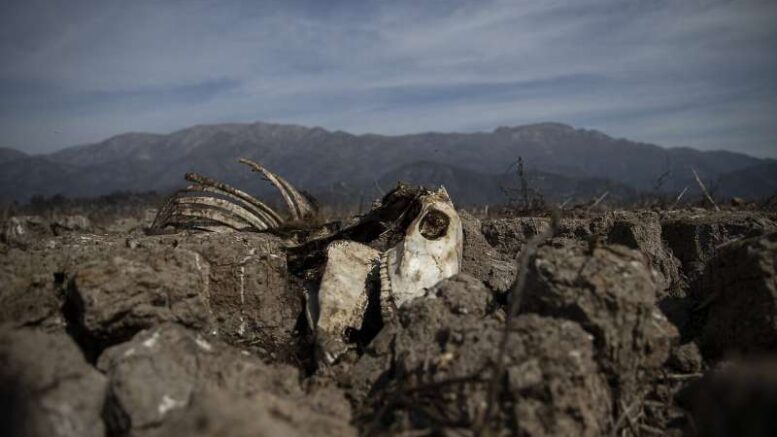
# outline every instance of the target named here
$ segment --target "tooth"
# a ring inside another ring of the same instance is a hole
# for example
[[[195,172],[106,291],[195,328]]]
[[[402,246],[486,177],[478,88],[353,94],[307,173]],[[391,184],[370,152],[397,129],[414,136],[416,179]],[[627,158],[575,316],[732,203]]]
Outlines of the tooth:
[[[384,324],[395,319],[397,307],[393,295],[391,283],[391,276],[389,272],[389,261],[387,252],[385,252],[381,255],[380,264],[380,303],[381,317]]]

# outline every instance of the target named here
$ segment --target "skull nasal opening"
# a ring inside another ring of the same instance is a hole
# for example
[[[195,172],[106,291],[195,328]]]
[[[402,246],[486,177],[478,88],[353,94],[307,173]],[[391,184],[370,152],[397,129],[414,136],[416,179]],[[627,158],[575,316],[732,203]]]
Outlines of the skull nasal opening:
[[[445,214],[438,210],[432,209],[422,219],[419,226],[420,234],[425,238],[429,240],[436,240],[442,237],[446,234],[451,219]]]

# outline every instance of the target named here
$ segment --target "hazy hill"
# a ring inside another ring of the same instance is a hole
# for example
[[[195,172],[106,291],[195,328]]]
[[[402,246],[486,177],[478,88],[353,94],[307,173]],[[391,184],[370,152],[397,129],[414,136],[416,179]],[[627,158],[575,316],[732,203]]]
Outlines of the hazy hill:
[[[0,149],[0,196],[24,201],[34,194],[52,195],[58,193],[70,196],[95,196],[119,190],[169,191],[184,185],[183,174],[188,171],[196,171],[262,195],[270,191],[265,181],[234,161],[242,155],[260,161],[298,186],[331,201],[368,202],[399,179],[419,183],[443,183],[461,203],[496,202],[502,199],[500,185],[514,180],[514,176],[504,175],[520,155],[546,196],[552,198],[567,196],[589,197],[606,189],[624,194],[653,190],[661,175],[665,175],[660,190],[673,193],[693,184],[690,168],[696,168],[700,175],[712,185],[716,180],[735,180],[737,196],[761,196],[765,188],[775,186],[774,162],[731,152],[703,152],[686,148],[667,149],[654,145],[613,138],[597,131],[578,129],[558,123],[545,123],[514,127],[502,127],[487,133],[425,133],[399,136],[353,135],[346,132],[257,122],[250,124],[199,125],[165,135],[137,133],[122,134],[99,143],[68,148],[50,155],[36,156]],[[749,168],[763,169],[752,179]],[[719,190],[724,195],[726,187],[721,184]]]
[[[17,150],[9,148],[4,148],[0,147],[0,163],[4,163],[28,157],[29,155]]]
[[[773,161],[769,161],[763,164],[728,173],[720,177],[715,188],[727,196],[750,197],[765,197],[777,195],[777,162]]]

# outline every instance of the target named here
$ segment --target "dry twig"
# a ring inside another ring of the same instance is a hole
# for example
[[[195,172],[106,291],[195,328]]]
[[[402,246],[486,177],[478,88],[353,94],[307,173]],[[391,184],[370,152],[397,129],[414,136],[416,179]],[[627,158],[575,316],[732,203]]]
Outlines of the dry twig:
[[[656,435],[665,435],[665,433],[663,430],[644,424],[640,424],[639,427],[643,432],[645,432]]]
[[[640,399],[638,398],[628,406],[621,402],[621,412],[618,418],[614,424],[611,433],[611,437],[616,437],[619,431],[623,428],[624,422],[629,421],[629,427],[632,427],[632,431],[634,432],[633,426],[634,426],[633,420],[634,420],[631,416],[632,410],[636,407],[640,405]]]
[[[689,373],[685,374],[667,374],[662,376],[662,379],[667,380],[679,380],[677,381],[692,379],[697,379],[702,377],[705,375],[702,373]]]
[[[693,174],[697,183],[708,202],[713,206],[716,211],[720,211],[720,209],[716,203],[711,196],[706,187],[698,175],[695,169],[691,168]]]
[[[678,195],[672,205],[671,205],[670,209],[674,209],[679,203],[680,201],[686,193],[688,189],[687,185]]]
[[[609,195],[609,191],[604,192],[599,198],[596,199],[594,203],[587,208],[588,211],[590,211],[594,208],[601,202]]]

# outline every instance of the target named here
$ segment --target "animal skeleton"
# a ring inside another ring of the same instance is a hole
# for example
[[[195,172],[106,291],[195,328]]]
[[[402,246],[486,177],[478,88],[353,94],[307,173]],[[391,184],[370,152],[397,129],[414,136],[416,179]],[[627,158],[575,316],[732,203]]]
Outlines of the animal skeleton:
[[[370,212],[343,223],[328,223],[315,232],[298,233],[298,241],[288,247],[290,265],[308,283],[306,313],[308,322],[315,332],[318,356],[330,364],[349,349],[347,332],[365,330],[366,314],[371,300],[379,302],[382,320],[393,318],[397,308],[416,298],[424,296],[426,289],[459,272],[462,258],[462,224],[445,188],[434,191],[421,187],[411,187],[401,183],[374,205]],[[287,220],[262,201],[234,187],[194,173],[186,173],[185,178],[192,184],[170,197],[157,215],[151,229],[159,231],[168,227],[201,229],[211,231],[223,230],[292,232],[293,225],[302,228],[314,221],[317,211],[314,201],[295,188],[287,181],[254,161],[242,158],[238,160],[260,174],[279,190],[290,212]]]

